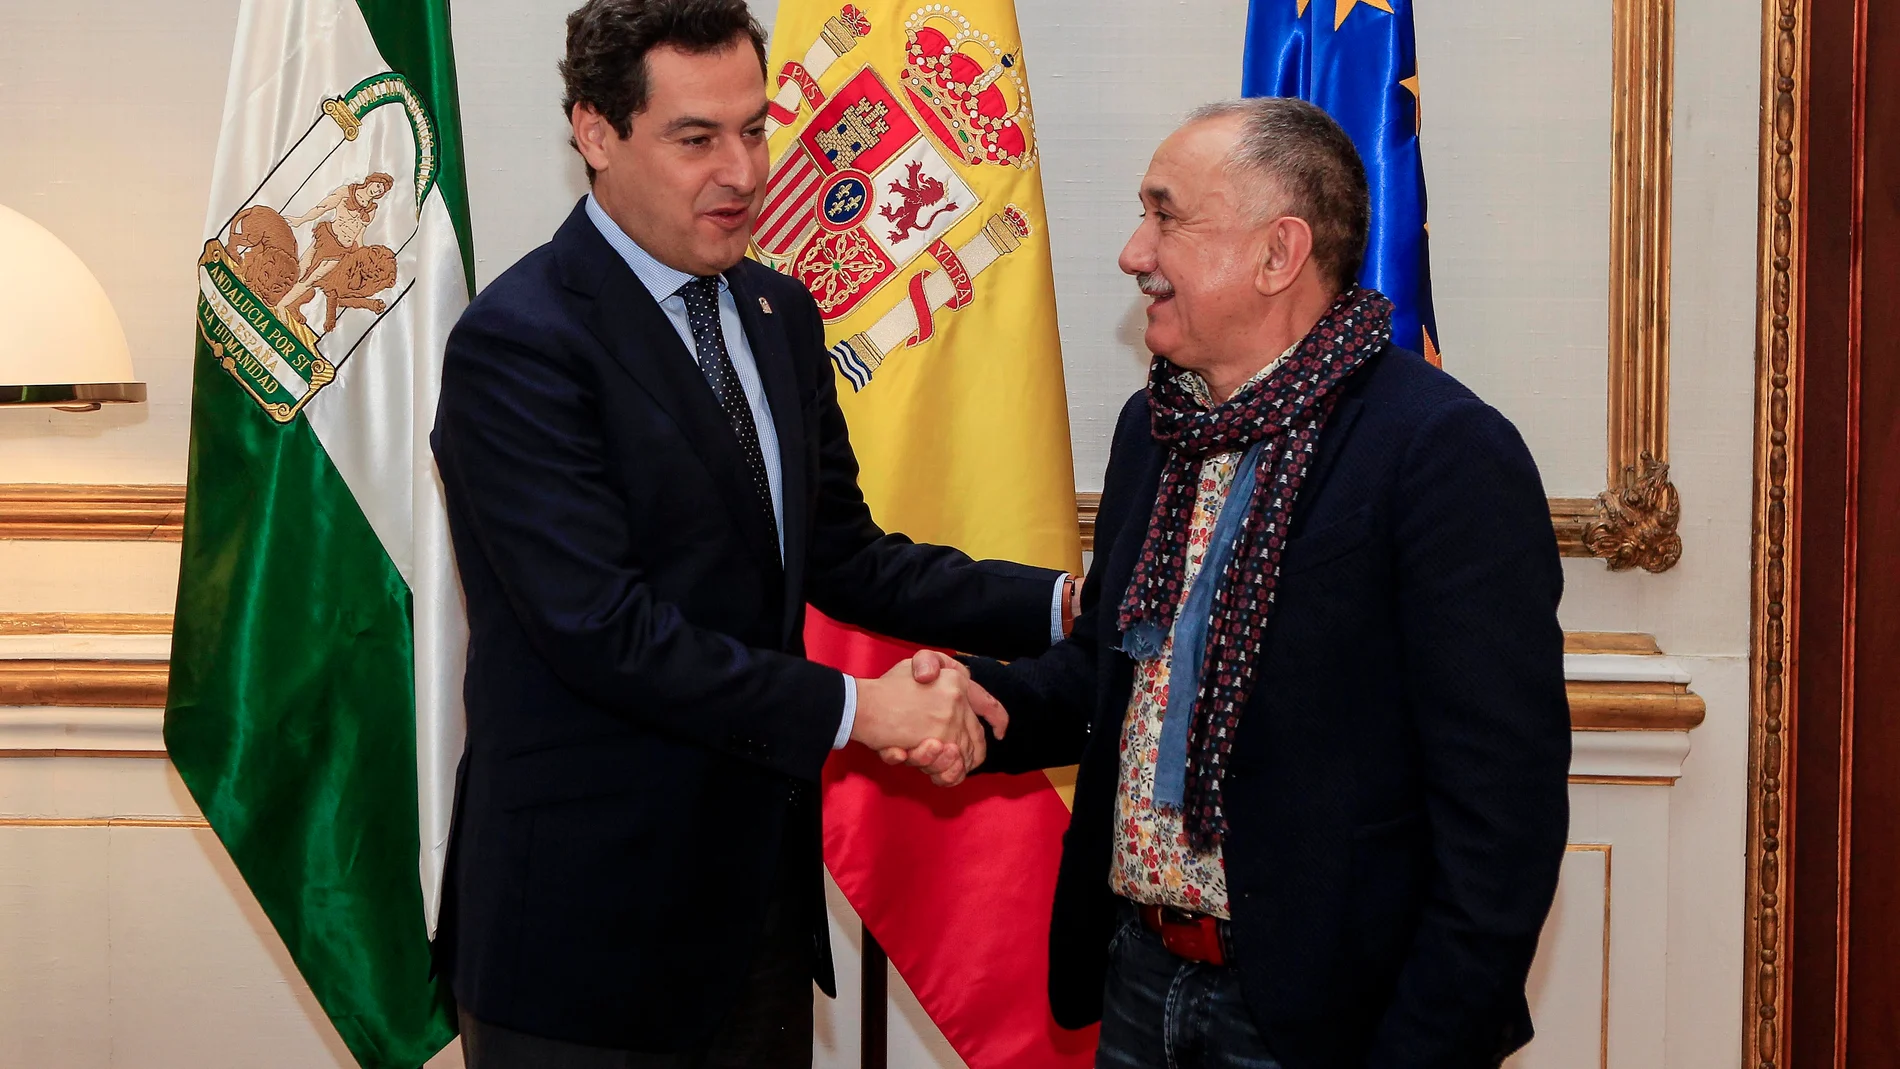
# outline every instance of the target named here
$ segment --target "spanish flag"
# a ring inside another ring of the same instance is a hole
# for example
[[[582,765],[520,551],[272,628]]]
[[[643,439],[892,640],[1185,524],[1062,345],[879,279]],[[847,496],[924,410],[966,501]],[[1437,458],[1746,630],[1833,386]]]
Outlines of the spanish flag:
[[[1073,473],[1034,111],[1012,0],[886,0],[839,6],[835,0],[787,0],[779,7],[769,66],[773,161],[753,255],[806,284],[820,306],[867,498],[882,527],[972,553],[1073,570],[1080,564]],[[1047,998],[1047,922],[1068,808],[1063,773],[977,777],[947,792],[854,746],[835,756],[825,774],[826,860],[834,878],[939,1028],[971,1069],[1087,1066],[1094,1049],[1094,1034],[1065,1032],[1052,1022]],[[810,656],[858,675],[880,674],[912,650],[840,625],[813,613],[806,635]]]

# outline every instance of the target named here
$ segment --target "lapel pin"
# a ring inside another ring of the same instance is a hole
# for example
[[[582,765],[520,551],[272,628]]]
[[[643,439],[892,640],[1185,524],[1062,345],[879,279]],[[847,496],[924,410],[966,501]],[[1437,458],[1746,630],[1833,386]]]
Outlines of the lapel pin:
[[[765,297],[761,296],[758,300],[759,307],[763,313],[768,315],[772,314],[772,309],[768,301]]]

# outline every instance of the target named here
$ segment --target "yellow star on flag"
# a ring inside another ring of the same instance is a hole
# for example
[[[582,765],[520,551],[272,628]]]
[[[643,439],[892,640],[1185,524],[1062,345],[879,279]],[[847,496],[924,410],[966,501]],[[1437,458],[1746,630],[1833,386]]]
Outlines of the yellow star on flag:
[[[1390,13],[1394,13],[1389,0],[1336,0],[1335,30],[1339,29],[1345,20],[1358,4],[1362,4]],[[1300,13],[1304,12],[1309,0],[1300,0]]]
[[[1422,98],[1420,88],[1419,76],[1415,74],[1408,78],[1401,79],[1399,84],[1410,92],[1415,97],[1415,134],[1422,129]]]

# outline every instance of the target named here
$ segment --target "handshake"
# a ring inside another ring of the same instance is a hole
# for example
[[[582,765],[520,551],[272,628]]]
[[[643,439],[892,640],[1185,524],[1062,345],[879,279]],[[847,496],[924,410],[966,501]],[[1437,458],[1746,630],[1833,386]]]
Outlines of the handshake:
[[[955,785],[982,763],[986,754],[985,722],[999,739],[1005,735],[1009,717],[999,702],[972,679],[967,667],[942,653],[926,650],[892,668],[880,678],[857,680],[858,705],[850,738],[877,751],[886,764],[906,763],[921,770],[940,786]]]

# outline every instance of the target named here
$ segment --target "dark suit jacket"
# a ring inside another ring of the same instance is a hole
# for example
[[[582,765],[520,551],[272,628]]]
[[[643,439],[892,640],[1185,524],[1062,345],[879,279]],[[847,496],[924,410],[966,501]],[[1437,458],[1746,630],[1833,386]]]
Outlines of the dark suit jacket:
[[[1388,347],[1349,379],[1296,506],[1254,693],[1241,718],[1223,794],[1231,829],[1223,844],[1237,963],[1255,1021],[1288,1069],[1403,1066],[1454,1069],[1492,1065],[1531,1036],[1523,985],[1557,881],[1566,835],[1569,726],[1556,610],[1562,588],[1559,561],[1538,472],[1513,426],[1458,383],[1411,352]],[[1097,1020],[1116,909],[1109,887],[1119,742],[1133,681],[1133,662],[1119,651],[1116,618],[1154,501],[1164,455],[1152,440],[1145,391],[1124,407],[1111,451],[1082,615],[1071,638],[1033,660],[976,663],[976,675],[1010,710],[1010,731],[991,748],[987,769],[1012,771],[1081,762],[1053,912],[1050,992],[1057,1021],[1072,1028]]]
[[[529,254],[475,298],[449,337],[434,436],[471,631],[465,688],[469,738],[457,796],[438,955],[463,1006],[485,1021],[541,1036],[625,1049],[677,1050],[710,1037],[744,973],[786,850],[799,869],[794,907],[809,918],[817,982],[833,990],[822,898],[816,782],[842,718],[842,677],[801,657],[804,606],[909,641],[1009,656],[1047,649],[1054,572],[969,557],[879,531],[862,499],[815,302],[798,283],[747,260],[726,274],[764,382],[782,451],[786,567],[777,564],[773,528],[753,500],[739,446],[700,370],[655,300],[577,206],[551,243]]]

